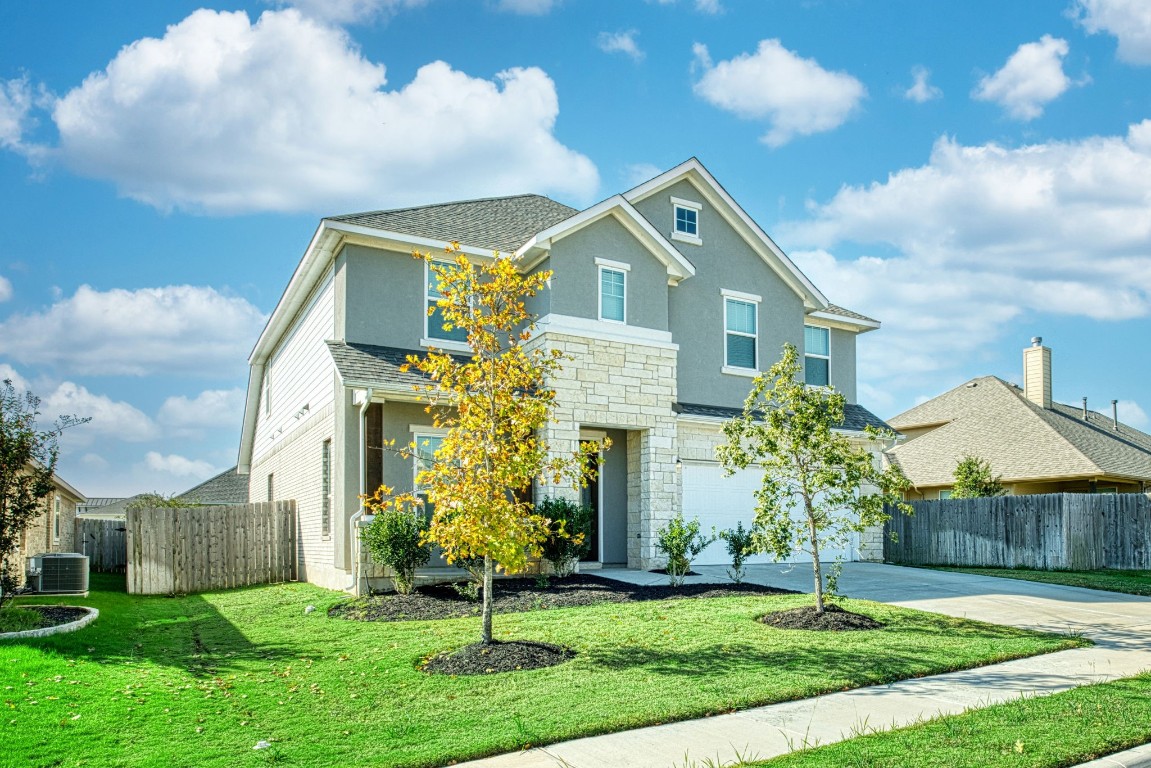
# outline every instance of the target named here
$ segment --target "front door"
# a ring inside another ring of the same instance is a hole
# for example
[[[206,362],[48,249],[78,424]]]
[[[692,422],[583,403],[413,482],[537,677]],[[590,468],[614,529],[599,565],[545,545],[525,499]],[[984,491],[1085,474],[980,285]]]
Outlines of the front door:
[[[583,506],[591,508],[592,512],[589,536],[590,546],[587,553],[581,560],[588,562],[596,562],[600,560],[600,549],[599,545],[600,531],[600,497],[599,458],[598,454],[593,454],[590,459],[590,468],[596,470],[594,479],[589,479],[582,489],[581,502]],[[581,447],[587,446],[588,442],[581,442]]]

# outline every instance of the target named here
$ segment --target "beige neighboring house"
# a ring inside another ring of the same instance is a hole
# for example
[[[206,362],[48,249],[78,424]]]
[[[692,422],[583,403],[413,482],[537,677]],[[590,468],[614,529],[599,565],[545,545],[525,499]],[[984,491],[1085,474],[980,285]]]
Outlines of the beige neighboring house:
[[[40,553],[69,552],[79,552],[75,538],[75,523],[77,507],[87,501],[83,495],[57,475],[53,475],[52,479],[54,490],[43,502],[43,512],[23,531],[21,544],[16,553],[18,572],[23,573],[26,558]]]
[[[1118,421],[1113,400],[1111,417],[1087,409],[1086,399],[1080,408],[1052,401],[1051,351],[1036,337],[1024,352],[1024,388],[992,376],[977,378],[888,420],[889,424],[905,436],[905,441],[887,452],[889,459],[903,470],[913,485],[908,499],[936,499],[949,497],[956,465],[967,454],[986,460],[1011,494],[1144,492],[1151,488],[1151,436]]]

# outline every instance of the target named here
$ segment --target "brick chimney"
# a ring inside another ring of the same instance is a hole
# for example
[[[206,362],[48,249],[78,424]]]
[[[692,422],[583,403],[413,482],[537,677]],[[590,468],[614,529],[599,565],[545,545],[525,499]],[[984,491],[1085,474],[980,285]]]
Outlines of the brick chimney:
[[[1051,350],[1042,345],[1042,337],[1033,337],[1031,346],[1025,349],[1023,353],[1023,367],[1024,395],[1027,399],[1045,409],[1051,409],[1052,403]]]

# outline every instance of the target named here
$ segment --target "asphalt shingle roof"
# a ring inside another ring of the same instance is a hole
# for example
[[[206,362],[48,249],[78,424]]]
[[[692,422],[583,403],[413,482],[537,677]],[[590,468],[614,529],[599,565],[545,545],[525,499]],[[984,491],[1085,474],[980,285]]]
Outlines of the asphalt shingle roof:
[[[840,429],[862,432],[868,426],[882,430],[892,430],[889,425],[862,406],[857,404],[845,404],[844,413],[845,419]],[[678,413],[723,419],[729,419],[742,414],[742,408],[737,408],[684,403],[677,403],[674,408]]]
[[[576,214],[578,210],[540,195],[522,195],[438,204],[408,208],[348,214],[328,217],[330,221],[349,223],[381,230],[447,241],[455,241],[477,248],[512,253],[536,234]]]
[[[180,494],[177,498],[181,500],[203,504],[246,504],[249,500],[249,477],[237,475],[237,468],[233,467]]]
[[[1081,409],[1057,403],[1047,410],[1026,399],[1019,388],[994,376],[975,379],[888,420],[899,431],[939,425],[888,452],[916,486],[951,485],[957,462],[970,453],[989,462],[994,472],[1007,481],[1098,476],[1102,475],[1151,480],[1151,437],[1123,423],[1114,431],[1111,419],[1094,413],[1084,422]]]
[[[423,356],[425,351],[328,340],[326,344],[345,385],[354,384],[385,388],[394,391],[410,392],[414,387],[428,385],[429,378],[416,369],[401,371],[409,355]],[[467,359],[466,356],[454,356],[461,360]]]

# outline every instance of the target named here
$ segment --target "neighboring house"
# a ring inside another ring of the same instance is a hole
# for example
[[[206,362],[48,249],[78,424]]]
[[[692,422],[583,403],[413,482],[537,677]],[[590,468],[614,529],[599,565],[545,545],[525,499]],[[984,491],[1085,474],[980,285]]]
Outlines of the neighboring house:
[[[1078,408],[1052,401],[1051,352],[1038,337],[1024,352],[1024,388],[991,376],[974,379],[889,420],[890,424],[905,436],[907,441],[886,452],[892,462],[901,468],[913,484],[910,499],[932,499],[949,497],[955,468],[964,456],[971,455],[988,461],[994,474],[1000,475],[1008,492],[1016,495],[1066,492],[1081,493],[1121,493],[1146,491],[1151,484],[1151,436],[1118,421],[1114,414],[1110,418],[1087,409],[1086,401]]]
[[[581,211],[534,194],[331,217],[321,223],[252,353],[238,471],[250,478],[250,499],[295,499],[299,506],[300,578],[334,588],[361,588],[356,528],[363,520],[358,495],[384,484],[408,492],[423,457],[404,458],[384,445],[406,446],[416,439],[433,451],[440,437],[414,385],[426,381],[417,373],[400,371],[406,355],[428,350],[467,351],[458,331],[446,332],[435,308],[437,289],[425,264],[411,255],[413,248],[439,255],[452,240],[472,259],[490,259],[494,250],[514,255],[523,271],[552,270],[549,287],[528,304],[540,321],[530,344],[563,350],[570,358],[554,381],[556,422],[544,431],[551,450],[570,453],[580,441],[610,437],[613,445],[601,458],[599,478],[582,495],[596,509],[590,561],[648,568],[659,564],[655,531],[678,512],[701,519],[705,531],[750,522],[759,473],[748,470],[726,478],[714,458],[722,422],[738,411],[757,372],[771,367],[788,341],[804,353],[806,382],[836,387],[849,401],[845,431],[858,435],[866,425],[887,426],[856,402],[856,336],[880,327],[877,321],[832,305],[696,159]],[[697,562],[725,562],[728,556],[716,543]],[[572,489],[540,487],[538,494],[572,494]],[[843,555],[858,559],[860,542],[855,541]]]
[[[122,497],[89,497],[82,503],[77,506],[77,517],[100,517],[109,509],[117,509],[121,503],[127,500]]]
[[[54,489],[42,503],[43,511],[22,531],[20,544],[15,557],[19,572],[23,574],[26,558],[42,553],[69,552],[79,552],[75,538],[75,523],[77,506],[87,501],[82,494],[54,473],[52,480]]]
[[[249,477],[245,475],[238,475],[236,467],[232,467],[186,491],[177,495],[175,500],[204,505],[236,505],[247,504],[249,499]]]

